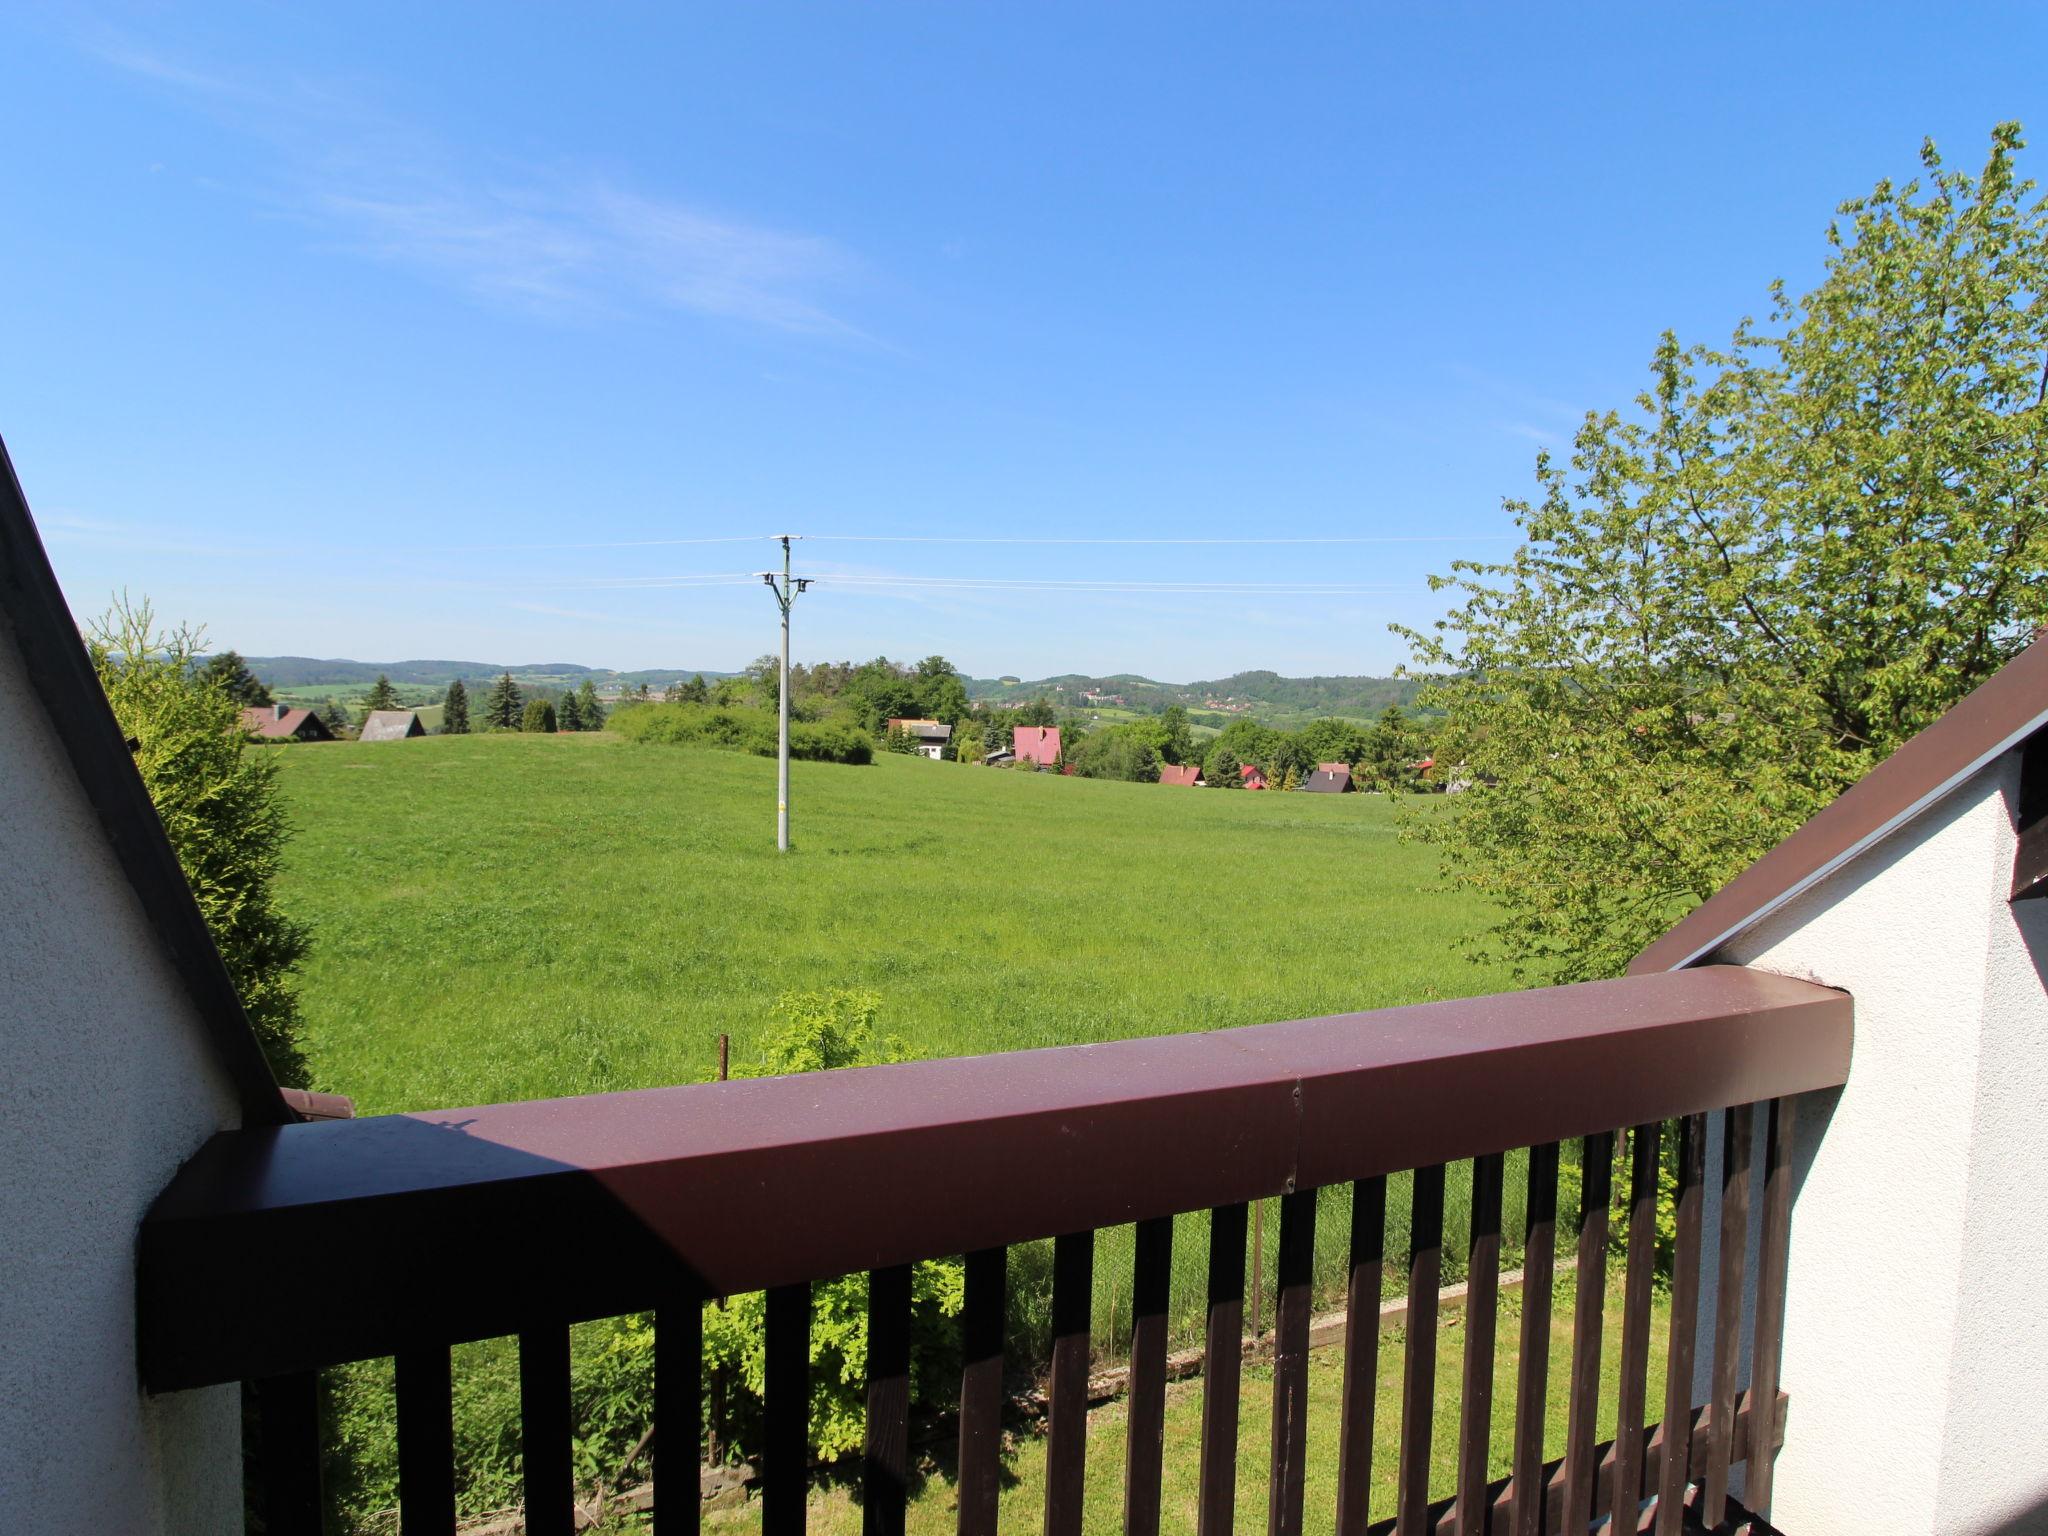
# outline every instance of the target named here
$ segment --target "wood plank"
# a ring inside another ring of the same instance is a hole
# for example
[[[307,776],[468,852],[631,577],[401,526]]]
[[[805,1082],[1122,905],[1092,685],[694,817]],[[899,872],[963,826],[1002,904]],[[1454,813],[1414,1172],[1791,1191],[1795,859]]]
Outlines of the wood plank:
[[[910,1346],[912,1314],[912,1266],[905,1264],[874,1271],[869,1277],[866,1416],[863,1456],[863,1530],[866,1536],[904,1536],[909,1474]]]
[[[1630,1204],[1617,1401],[1616,1466],[1610,1509],[1613,1531],[1635,1532],[1644,1488],[1647,1375],[1655,1260],[1657,1192],[1662,1128],[1655,1122],[1636,1126],[1630,1134],[1631,1158]]]
[[[1612,1132],[1585,1137],[1581,1144],[1581,1202],[1577,1240],[1576,1294],[1566,1449],[1562,1462],[1564,1489],[1561,1530],[1581,1536],[1589,1529],[1594,1516],[1597,1465],[1596,1440],[1604,1316],[1607,1251],[1615,1140]]]
[[[521,1411],[521,1448],[526,1536],[575,1536],[573,1451],[570,1394],[571,1361],[569,1328],[565,1322],[523,1330],[518,1337]]]
[[[655,1315],[654,1455],[657,1487],[664,1471],[683,1494],[664,1503],[657,1499],[653,1513],[657,1536],[697,1536],[701,1524],[700,1467],[703,1439],[703,1298],[692,1286],[679,1287]]]
[[[1306,1433],[1310,1323],[1313,1309],[1312,1290],[1317,1192],[1312,1189],[1289,1192],[1281,1201],[1279,1248],[1276,1271],[1274,1381],[1268,1519],[1268,1536],[1302,1536],[1307,1448]]]
[[[1747,1405],[1737,1416],[1733,1434],[1735,1459],[1740,1462],[1767,1455],[1784,1441],[1786,1401],[1781,1394],[1769,1425],[1753,1420]],[[1512,1516],[1512,1477],[1495,1479],[1483,1531],[1486,1536],[1509,1536]],[[1561,1457],[1545,1464],[1545,1529],[1560,1531],[1565,1483]],[[1612,1441],[1595,1445],[1595,1507],[1605,1509],[1611,1505],[1614,1462]],[[1704,1474],[1706,1436],[1701,1430],[1711,1428],[1709,1409],[1695,1408],[1688,1414],[1695,1431],[1687,1437],[1691,1450],[1691,1472],[1695,1478]],[[1460,1536],[1454,1497],[1435,1501],[1430,1508],[1430,1536]],[[1644,1451],[1653,1482],[1661,1471],[1664,1439],[1661,1425],[1652,1427]],[[1366,1528],[1365,1536],[1394,1536],[1396,1521],[1380,1520]],[[1767,1528],[1760,1528],[1755,1536],[1771,1536]]]
[[[1200,1468],[1197,1536],[1231,1536],[1233,1529],[1242,1355],[1243,1312],[1249,1208],[1243,1203],[1216,1207],[1211,1214]]]
[[[956,1493],[958,1536],[996,1536],[1001,1467],[1001,1418],[1003,1399],[1003,1348],[1006,1299],[1007,1248],[997,1247],[966,1255],[962,1329],[963,1357]]]
[[[1495,1153],[1473,1160],[1462,1399],[1455,1507],[1461,1530],[1478,1530],[1483,1522],[1488,1495],[1505,1154]]]
[[[1751,1146],[1754,1123],[1753,1106],[1746,1104],[1725,1110],[1722,1118],[1721,1209],[1710,1405],[1714,1411],[1700,1506],[1701,1518],[1710,1529],[1722,1525],[1726,1515],[1731,1443],[1740,1361],[1742,1306],[1750,1196]]]
[[[402,1527],[413,1535],[452,1532],[455,1524],[451,1358],[447,1346],[426,1346],[401,1352],[395,1358],[398,1457],[400,1477],[399,1504]]]
[[[1377,1176],[1353,1183],[1341,1411],[1336,1536],[1362,1536],[1369,1522],[1384,1260],[1385,1177]]]
[[[1511,1465],[1513,1536],[1542,1536],[1544,1435],[1547,1407],[1549,1347],[1554,1296],[1555,1243],[1558,1143],[1551,1142],[1532,1147],[1528,1153],[1524,1274],[1514,1442]]]
[[[1055,1240],[1044,1528],[1046,1536],[1080,1536],[1085,1512],[1085,1468],[1087,1433],[1087,1379],[1089,1370],[1094,1232],[1066,1233]]]
[[[1767,1122],[1762,1216],[1759,1239],[1757,1311],[1755,1321],[1749,1404],[1774,1402],[1778,1396],[1786,1291],[1797,1099],[1788,1097],[1772,1101]],[[1750,1458],[1746,1469],[1744,1501],[1748,1507],[1768,1517],[1772,1500],[1775,1459],[1768,1453]]]
[[[1440,1163],[1414,1171],[1411,1204],[1408,1310],[1402,1403],[1402,1424],[1397,1466],[1397,1528],[1401,1536],[1424,1536],[1429,1516],[1428,1489],[1435,1383],[1438,1290],[1441,1282],[1441,1252],[1445,1168]]]
[[[1696,1338],[1702,1238],[1705,1115],[1691,1115],[1680,1121],[1676,1203],[1676,1236],[1673,1253],[1664,1425],[1667,1436],[1675,1436],[1675,1445],[1669,1446],[1660,1471],[1655,1528],[1658,1536],[1680,1536],[1686,1513],[1684,1497],[1688,1479],[1690,1418]]]
[[[811,1284],[799,1283],[770,1289],[766,1296],[761,1522],[762,1536],[803,1536],[807,1517],[809,1445],[809,1341],[812,1307]]]
[[[1169,1296],[1174,1218],[1160,1217],[1136,1224],[1134,1249],[1133,1322],[1127,1402],[1127,1430],[1124,1529],[1126,1536],[1157,1536],[1160,1524]]]
[[[319,1536],[322,1529],[321,1450],[317,1374],[309,1371],[261,1380],[251,1384],[256,1403],[261,1488],[266,1536]]]

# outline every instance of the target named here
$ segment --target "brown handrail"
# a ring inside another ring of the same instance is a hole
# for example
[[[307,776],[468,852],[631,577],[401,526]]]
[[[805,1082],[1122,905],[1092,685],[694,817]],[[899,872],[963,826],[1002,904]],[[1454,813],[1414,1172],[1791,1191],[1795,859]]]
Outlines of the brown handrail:
[[[1737,967],[1709,968],[1210,1033],[790,1077],[222,1133],[206,1144],[153,1206],[142,1227],[139,1284],[142,1372],[155,1391],[218,1383],[519,1331],[537,1318],[572,1320],[650,1309],[681,1295],[746,1292],[1184,1212],[1836,1086],[1847,1080],[1852,1006],[1844,993]]]

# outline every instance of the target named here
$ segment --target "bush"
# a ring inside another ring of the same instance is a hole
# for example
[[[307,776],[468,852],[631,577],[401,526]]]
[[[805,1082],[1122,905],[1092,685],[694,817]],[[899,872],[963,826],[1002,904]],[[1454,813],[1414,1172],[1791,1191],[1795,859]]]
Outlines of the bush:
[[[525,704],[520,727],[523,732],[553,734],[557,729],[557,717],[553,704],[545,700],[536,699]]]
[[[294,971],[309,946],[307,930],[276,909],[271,888],[290,831],[275,778],[277,759],[270,750],[251,750],[235,696],[194,670],[204,635],[187,629],[160,636],[148,603],[132,609],[124,601],[87,628],[86,640],[93,664],[122,734],[134,743],[134,759],[274,1074],[286,1086],[306,1087],[310,1077],[296,1041],[299,1007]]]
[[[778,721],[770,711],[742,707],[677,703],[633,705],[614,710],[609,728],[635,742],[701,746],[775,756],[778,749]],[[790,730],[792,758],[864,765],[873,761],[874,746],[870,738],[849,720],[835,719],[816,723],[792,720]]]
[[[654,1319],[638,1314],[578,1325],[572,1331],[571,1395],[575,1475],[579,1489],[617,1486],[623,1466],[647,1424],[653,1400]],[[339,1530],[381,1532],[398,1493],[392,1361],[357,1362],[325,1373],[326,1487]],[[516,1341],[495,1338],[455,1349],[455,1430],[458,1514],[467,1517],[512,1507],[521,1499],[519,1377]],[[860,1450],[865,1423],[867,1274],[859,1273],[812,1286],[810,1442],[822,1460],[836,1460]],[[870,991],[784,992],[759,1062],[736,1068],[735,1077],[775,1076],[900,1060],[902,1044],[874,1035],[881,998]],[[727,1456],[749,1456],[760,1449],[765,1378],[765,1294],[750,1292],[704,1311],[706,1420],[714,1371],[726,1382],[724,1418],[713,1427]],[[916,1264],[912,1280],[912,1390],[915,1403],[944,1407],[957,1388],[959,1352],[957,1320],[964,1298],[964,1265],[950,1257]]]

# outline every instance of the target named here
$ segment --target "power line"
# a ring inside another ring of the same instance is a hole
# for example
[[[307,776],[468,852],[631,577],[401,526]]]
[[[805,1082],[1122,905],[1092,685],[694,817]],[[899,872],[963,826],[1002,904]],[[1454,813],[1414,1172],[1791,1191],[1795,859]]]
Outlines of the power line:
[[[1144,537],[1061,537],[878,535],[818,534],[805,536],[810,541],[976,545],[1119,546],[1210,546],[1380,545],[1389,544],[1467,542],[1509,540],[1520,537],[1512,534],[1470,534],[1284,537],[1196,537],[1174,538]]]

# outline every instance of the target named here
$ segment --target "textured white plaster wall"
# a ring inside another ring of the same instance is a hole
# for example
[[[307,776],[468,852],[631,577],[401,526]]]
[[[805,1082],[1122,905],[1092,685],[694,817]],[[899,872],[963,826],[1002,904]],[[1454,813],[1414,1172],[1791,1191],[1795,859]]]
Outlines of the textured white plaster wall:
[[[241,1529],[239,1399],[233,1387],[145,1399],[136,1377],[133,1268],[137,1224],[149,1202],[207,1135],[239,1119],[228,1083],[213,1064],[197,1017],[162,953],[25,675],[12,638],[0,632],[0,1193],[0,1531],[178,1533]]]
[[[2048,1010],[2038,958],[2048,962],[2048,915],[2009,908],[2017,753],[1989,766],[1910,825],[1729,945],[1718,957],[1844,989],[1856,998],[1855,1048],[1847,1087],[1801,1102],[1783,1374],[1792,1405],[1787,1445],[1778,1463],[1773,1522],[1790,1531],[2048,1532],[2048,1467],[2038,1455],[2040,1405],[2048,1399],[2048,1331],[2039,1289],[2048,1268]],[[1718,1134],[1708,1161],[1708,1248],[1717,1219]],[[1714,1285],[1709,1267],[1702,1318],[1710,1317]]]

